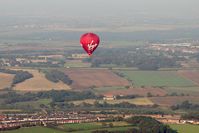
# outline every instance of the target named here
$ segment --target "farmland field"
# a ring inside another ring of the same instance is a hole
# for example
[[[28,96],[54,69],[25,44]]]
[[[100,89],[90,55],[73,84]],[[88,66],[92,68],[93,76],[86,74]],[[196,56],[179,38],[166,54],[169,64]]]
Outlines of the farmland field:
[[[18,107],[31,105],[31,107],[35,108],[40,109],[40,105],[43,104],[47,106],[50,104],[51,100],[52,99],[40,99],[36,101],[20,102],[19,102],[14,105],[18,106]]]
[[[103,126],[98,124],[92,123],[82,123],[80,124],[67,124],[60,126],[59,127],[63,128],[67,130],[67,129],[79,131],[81,130],[85,130],[98,129],[102,127]]]
[[[179,133],[198,133],[199,131],[199,125],[189,125],[187,124],[183,125],[172,124],[168,125],[173,129],[177,130]]]
[[[104,87],[94,88],[94,91],[98,93],[103,93],[113,91],[120,91],[118,90],[124,91],[129,89],[124,87],[120,86],[122,87],[113,86],[111,87]]]
[[[10,87],[11,86],[14,75],[10,74],[0,73],[0,89],[5,89],[3,88]]]
[[[119,127],[107,128],[99,129],[102,130],[115,131],[125,131],[129,129],[132,129],[134,127],[128,126],[126,127]],[[92,133],[92,131],[98,130],[96,129],[92,130],[80,131],[74,132],[75,133]]]
[[[127,80],[120,77],[108,70],[103,70],[97,69],[99,70],[91,69],[71,69],[69,70],[65,70],[65,73],[74,81],[71,86],[72,88],[77,89],[86,89],[92,87],[96,88],[97,87],[101,87],[118,86],[125,86],[129,85],[128,81]]]
[[[31,127],[29,128],[21,128],[17,130],[10,131],[6,131],[2,133],[64,133],[64,132],[52,129],[43,127]]]
[[[129,123],[123,122],[110,122],[113,124],[113,128],[105,128],[103,127],[101,122],[96,122],[92,123],[87,123],[71,124],[67,124],[60,126],[59,127],[63,129],[66,129],[67,132],[68,129],[73,130],[74,130],[74,133],[76,129],[76,133],[88,133],[95,130],[107,130],[111,131],[116,130],[125,130],[129,128],[130,128],[131,125],[127,124]],[[104,122],[107,124],[109,124],[109,122]]]
[[[64,65],[64,67],[77,67],[75,68],[82,67],[90,67],[91,65],[91,63],[85,63],[80,60],[68,60]]]
[[[9,113],[16,112],[14,113],[18,112],[22,112],[22,110],[18,109],[0,109],[0,113],[9,112]]]
[[[135,88],[123,89],[113,90],[101,93],[104,95],[106,94],[119,95],[136,95],[143,96],[147,96],[148,93],[150,93],[154,96],[164,96],[168,93],[164,90],[159,88],[152,88],[148,87],[150,88]]]
[[[132,126],[125,122],[112,122],[113,126],[112,128],[104,128],[102,125],[102,123],[98,123],[94,122],[95,123],[87,123],[71,124],[66,124],[58,127],[64,130],[67,130],[65,131],[61,131],[53,129],[42,127],[37,127],[23,128],[17,129],[19,130],[8,131],[2,132],[5,133],[64,133],[68,130],[76,130],[72,132],[77,133],[91,133],[92,131],[100,129],[101,130],[107,130],[112,131],[117,130],[122,131],[126,130],[130,128],[132,128]],[[107,124],[109,124],[108,121]]]
[[[170,87],[174,87],[181,86],[179,87],[186,86],[196,86],[196,84],[190,80],[187,79],[183,77],[178,75],[176,71],[118,71],[123,74],[127,79],[132,81],[134,85],[138,87],[143,86],[154,86],[158,87],[163,86]]]
[[[29,69],[25,69],[25,71],[27,71],[33,74],[33,78],[27,80],[21,83],[17,84],[14,88],[15,90],[20,91],[48,91],[53,89],[56,90],[69,90],[70,88],[70,87],[62,82],[54,83],[46,79],[44,74],[39,72],[38,70]]]
[[[139,105],[153,105],[153,103],[150,99],[146,98],[136,98],[132,99],[125,99],[115,100],[111,100],[105,101],[108,103],[111,104],[116,104],[124,102],[128,102],[132,104]],[[95,104],[93,103],[97,100],[93,99],[86,99],[88,100],[75,101],[71,102],[77,105],[82,104],[80,103],[86,102],[84,103]],[[105,102],[104,100],[98,100],[99,103],[103,103]]]
[[[169,96],[165,97],[154,97],[150,98],[151,101],[156,104],[163,106],[170,106],[182,103],[183,102],[188,100],[189,101],[193,103],[198,104],[199,102],[199,97],[195,96],[197,97],[191,96]]]
[[[199,71],[197,70],[198,71],[190,70],[188,71],[181,71],[177,72],[180,73],[178,74],[194,82],[199,85]]]
[[[186,96],[188,94],[192,96],[199,96],[199,86],[195,87],[167,87],[163,89],[169,93],[169,94],[176,93],[179,95],[185,94]]]

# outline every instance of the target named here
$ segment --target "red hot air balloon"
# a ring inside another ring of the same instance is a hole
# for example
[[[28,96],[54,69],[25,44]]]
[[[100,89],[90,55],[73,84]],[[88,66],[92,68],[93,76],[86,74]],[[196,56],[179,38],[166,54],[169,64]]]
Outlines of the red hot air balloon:
[[[98,46],[100,42],[99,36],[93,33],[85,33],[87,34],[83,34],[80,39],[80,42],[83,48],[88,54],[90,57],[94,51],[95,51]]]

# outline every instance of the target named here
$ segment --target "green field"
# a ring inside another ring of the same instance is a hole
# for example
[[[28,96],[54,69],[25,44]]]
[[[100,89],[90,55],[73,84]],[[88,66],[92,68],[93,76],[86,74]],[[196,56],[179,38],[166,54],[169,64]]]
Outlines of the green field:
[[[87,63],[80,61],[76,60],[78,61],[74,60],[73,61],[69,61],[64,64],[64,67],[68,68],[66,67],[72,68],[70,67],[74,68],[85,67],[90,67],[91,65],[91,63]]]
[[[189,125],[187,124],[183,125],[171,124],[169,126],[174,129],[178,131],[180,133],[199,133],[199,125]]]
[[[4,133],[66,133],[68,132],[56,130],[48,128],[42,127],[32,127],[30,128],[21,128],[17,130],[9,131],[1,132]],[[97,130],[101,130],[116,131],[123,131],[133,128],[129,126],[125,127],[116,127],[110,128],[96,129],[94,128],[90,130],[88,129],[86,130],[76,131],[72,133],[91,133],[93,131]]]
[[[1,132],[4,133],[64,133],[64,132],[56,130],[43,127],[32,127],[28,128],[21,128],[17,130],[9,131]]]
[[[106,101],[108,104],[118,104],[124,102],[126,102],[137,105],[153,105],[154,103],[148,98],[143,97],[143,98],[126,99],[112,100],[110,100]],[[93,103],[97,100],[93,99],[88,99],[84,100],[76,101],[71,102],[74,103],[75,105],[79,105],[83,103],[95,104]],[[106,100],[98,100],[99,103],[104,103],[105,101]]]
[[[73,130],[79,131],[82,130],[86,130],[97,129],[101,128],[101,125],[92,123],[82,123],[78,124],[67,124],[60,126],[58,126],[67,130],[67,129],[70,130],[68,129]]]
[[[114,131],[125,131],[129,129],[132,129],[133,127],[128,126],[126,127],[120,127],[106,128],[100,129],[98,130],[103,130]],[[75,133],[92,133],[90,132],[94,131],[98,129],[93,129],[95,130],[90,130],[82,131],[72,132]]]
[[[183,93],[184,94],[188,94],[194,96],[198,96],[199,94],[199,87],[168,87],[163,90],[165,90],[171,94],[171,93],[175,93],[179,94],[179,95]]]
[[[99,122],[100,123],[95,122],[93,123],[87,123],[71,124],[66,124],[62,126],[58,126],[61,128],[68,130],[71,129],[69,130],[74,130],[73,133],[76,129],[76,132],[74,133],[89,133],[95,130],[107,130],[112,131],[116,130],[123,131],[128,129],[131,128],[131,125],[127,124],[129,123],[123,122],[112,122],[113,126],[112,128],[105,128],[101,125],[103,124]],[[109,124],[109,122],[105,123],[108,124]]]
[[[129,80],[131,80],[135,86],[139,87],[143,86],[147,86],[164,87],[162,86],[171,87],[181,87],[192,86],[196,86],[193,82],[189,80],[182,77],[178,76],[176,71],[118,71],[121,73]]]
[[[15,106],[20,107],[25,106],[29,106],[30,104],[33,108],[37,109],[40,109],[40,105],[43,104],[47,106],[50,104],[51,100],[52,99],[40,99],[36,101],[21,102],[16,103]]]
[[[102,126],[102,123],[98,123],[94,122],[95,123],[87,123],[71,124],[66,124],[58,127],[66,131],[61,131],[53,129],[42,127],[37,127],[23,128],[17,129],[19,130],[8,131],[2,132],[5,133],[63,133],[68,131],[69,132],[82,133],[89,133],[96,130],[104,130],[115,131],[113,130],[121,131],[128,130],[126,129],[132,128],[132,126],[125,122],[112,122],[113,126],[112,128],[106,128]],[[109,124],[108,121],[107,124]]]

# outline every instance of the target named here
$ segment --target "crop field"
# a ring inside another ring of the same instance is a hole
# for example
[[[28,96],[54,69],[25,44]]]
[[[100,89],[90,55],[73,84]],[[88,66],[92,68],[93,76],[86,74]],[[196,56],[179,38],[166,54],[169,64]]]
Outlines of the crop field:
[[[67,124],[60,126],[58,127],[60,127],[67,130],[67,129],[79,131],[81,130],[85,130],[98,129],[102,127],[103,126],[98,124],[92,123],[82,123],[80,124]]]
[[[93,69],[73,69],[67,70],[66,68],[65,72],[73,81],[71,87],[75,89],[86,89],[92,87],[96,88],[97,87],[103,87],[120,86],[128,86],[129,84],[129,82],[125,79],[122,78],[118,76],[112,72],[108,70],[98,69],[97,70]]]
[[[83,62],[80,60],[68,60],[64,65],[64,67],[68,68],[69,67],[79,68],[80,67],[90,67],[91,65],[91,63],[87,63]]]
[[[33,91],[31,92],[38,91],[48,91],[53,89],[56,90],[69,90],[70,88],[70,87],[62,82],[56,83],[54,83],[46,79],[44,74],[43,73],[38,71],[39,70],[28,69],[23,70],[26,71],[27,71],[33,74],[33,78],[27,80],[21,83],[17,84],[14,88],[15,90],[20,91]]]
[[[123,89],[113,90],[101,93],[104,95],[106,94],[119,95],[136,95],[143,96],[147,96],[148,93],[150,93],[154,96],[165,96],[167,93],[168,92],[164,90],[159,88],[150,88],[146,87],[148,88],[135,88]]]
[[[16,103],[15,105],[18,107],[31,105],[31,107],[38,109],[40,109],[40,105],[43,104],[47,106],[50,104],[51,100],[52,99],[40,99],[36,101],[20,102]]]
[[[11,86],[14,75],[10,74],[0,73],[0,90],[6,88],[6,87],[10,87]]]
[[[169,126],[174,129],[178,131],[180,133],[198,133],[199,131],[199,125],[191,125],[187,124],[181,125],[174,124],[170,124]]]
[[[126,127],[120,127],[106,128],[100,129],[98,130],[102,130],[115,131],[128,131],[126,130],[131,129],[135,127],[129,126]],[[92,131],[95,131],[99,129],[92,129],[94,130],[89,130],[81,131],[73,132],[76,133],[92,133]]]
[[[110,104],[117,104],[119,103],[126,102],[137,105],[152,105],[154,104],[150,99],[146,98],[135,98],[133,99],[124,99],[114,100],[110,100],[106,101],[106,102]],[[97,100],[93,99],[86,99],[88,100],[74,101],[71,103],[75,103],[73,104],[78,105],[84,102],[84,103],[95,104],[93,103]],[[105,101],[105,100],[98,100],[99,103],[104,103]]]
[[[177,87],[188,86],[196,86],[196,84],[190,80],[187,79],[181,76],[180,77],[176,71],[118,71],[123,74],[127,79],[132,81],[134,85],[138,87],[145,86],[165,87]]]
[[[169,93],[169,94],[176,93],[179,95],[183,95],[181,94],[187,95],[187,94],[191,96],[199,96],[199,86],[195,86],[197,87],[168,87],[163,89]]]
[[[193,103],[198,104],[199,102],[199,97],[195,96],[169,96],[165,97],[154,97],[150,98],[151,101],[156,104],[163,106],[170,106],[182,103],[183,102],[188,100],[189,101]]]
[[[194,82],[199,85],[199,71],[198,70],[194,71],[195,70],[190,70],[188,71],[181,71],[177,72],[180,73],[178,74]]]
[[[2,133],[65,133],[62,131],[60,131],[48,128],[42,127],[32,127],[28,128],[21,128],[17,130],[10,131],[6,131]]]
[[[92,123],[87,123],[71,124],[66,124],[58,127],[64,129],[67,131],[68,130],[75,130],[72,132],[79,133],[87,133],[91,132],[95,130],[111,130],[109,131],[118,130],[125,130],[129,128],[130,128],[131,125],[127,124],[129,123],[123,122],[110,122],[114,125],[113,126],[112,128],[107,128],[103,127],[101,122],[96,122]],[[107,124],[109,124],[109,122],[104,122]]]
[[[22,112],[22,110],[16,109],[0,109],[0,113],[4,113],[7,112],[11,113],[14,112],[14,113],[18,112]]]
[[[114,91],[124,91],[129,89],[124,87],[120,86],[122,87],[112,86],[114,87],[101,87],[92,89],[95,91],[93,92],[100,93],[104,93]]]
[[[74,133],[91,133],[91,132],[99,129],[100,130],[107,130],[112,131],[117,130],[121,131],[128,130],[130,128],[132,128],[132,126],[125,122],[112,122],[113,126],[112,128],[106,128],[102,126],[102,123],[98,123],[94,122],[95,123],[87,123],[71,124],[67,124],[59,126],[58,127],[66,131],[61,131],[53,129],[42,127],[37,127],[23,128],[17,129],[19,130],[8,131],[2,132],[5,133],[62,133],[71,132],[72,129]],[[105,124],[109,124],[108,122]]]

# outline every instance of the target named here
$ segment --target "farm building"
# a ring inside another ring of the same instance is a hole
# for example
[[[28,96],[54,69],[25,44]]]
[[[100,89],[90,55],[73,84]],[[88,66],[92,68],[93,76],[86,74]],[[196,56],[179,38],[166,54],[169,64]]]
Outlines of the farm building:
[[[109,94],[105,95],[104,94],[103,100],[116,100],[116,96]]]

